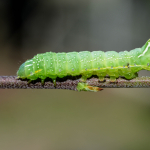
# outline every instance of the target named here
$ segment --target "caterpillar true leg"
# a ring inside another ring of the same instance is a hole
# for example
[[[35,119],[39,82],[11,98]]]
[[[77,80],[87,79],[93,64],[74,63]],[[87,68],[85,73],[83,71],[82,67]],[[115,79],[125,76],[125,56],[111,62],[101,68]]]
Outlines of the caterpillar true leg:
[[[54,87],[56,87],[56,79],[52,79],[53,81]]]
[[[41,79],[41,84],[44,85],[44,83],[45,79]]]
[[[28,80],[28,83],[26,84],[30,84],[32,81],[33,80]]]

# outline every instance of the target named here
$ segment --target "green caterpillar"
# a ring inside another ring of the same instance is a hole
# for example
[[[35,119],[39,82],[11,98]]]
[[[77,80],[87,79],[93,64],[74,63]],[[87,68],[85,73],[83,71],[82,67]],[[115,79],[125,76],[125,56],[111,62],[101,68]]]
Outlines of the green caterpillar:
[[[26,79],[24,78],[26,78],[30,80],[30,81],[35,80],[40,77],[43,84],[44,80],[48,77],[52,79],[55,84],[57,77],[62,78],[65,76],[69,75],[73,76],[82,75],[81,79],[84,81],[93,75],[97,75],[101,82],[102,81],[103,81],[105,76],[108,75],[110,76],[110,79],[113,83],[119,76],[123,76],[127,79],[131,79],[134,78],[138,76],[137,72],[140,70],[150,70],[150,38],[142,48],[137,48],[128,52],[128,51],[119,52],[119,53],[112,51],[105,52],[101,51],[95,51],[91,52],[87,51],[75,52],[61,53],[47,52],[42,54],[38,54],[21,65],[17,73],[18,78]],[[77,87],[78,90],[90,90],[87,85],[88,84],[80,82]]]

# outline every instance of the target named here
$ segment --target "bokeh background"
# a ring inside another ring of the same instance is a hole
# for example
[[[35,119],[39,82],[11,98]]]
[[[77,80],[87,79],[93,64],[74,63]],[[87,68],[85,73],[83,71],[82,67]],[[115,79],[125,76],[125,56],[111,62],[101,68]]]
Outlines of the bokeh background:
[[[105,89],[101,92],[94,93],[92,92],[78,92],[66,90],[0,90],[0,149],[5,150],[25,150],[29,149],[36,150],[97,150],[125,150],[129,149],[144,150],[150,149],[150,89],[140,89]],[[48,51],[61,52],[79,51],[88,50],[88,51],[99,50],[107,51],[113,50],[117,51],[130,50],[138,47],[142,47],[146,41],[150,38],[150,1],[148,0],[63,0],[22,0],[0,0],[0,75],[15,75],[21,63],[31,58],[38,53],[43,53]],[[149,71],[140,71],[138,76],[150,76]]]

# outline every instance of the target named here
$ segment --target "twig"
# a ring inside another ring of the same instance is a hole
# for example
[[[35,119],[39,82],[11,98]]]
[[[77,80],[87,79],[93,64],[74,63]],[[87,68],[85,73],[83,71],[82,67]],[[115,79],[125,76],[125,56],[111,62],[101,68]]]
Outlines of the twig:
[[[32,82],[28,84],[28,81],[26,80],[21,80],[16,78],[16,76],[0,76],[0,89],[63,89],[74,90],[78,90],[76,89],[78,82],[81,82],[80,79],[66,79],[63,81],[58,81],[56,82],[56,86],[54,86],[53,82],[49,81],[45,81],[45,83],[43,86],[40,81],[41,80],[38,80],[34,83]],[[127,80],[122,78],[118,78],[115,83],[110,82],[110,79],[108,78],[103,82],[101,82],[97,79],[99,78],[91,78],[87,80],[87,82],[89,85],[98,87],[103,88],[143,88],[147,87],[146,88],[150,87],[150,77],[138,77],[136,78],[131,80]]]

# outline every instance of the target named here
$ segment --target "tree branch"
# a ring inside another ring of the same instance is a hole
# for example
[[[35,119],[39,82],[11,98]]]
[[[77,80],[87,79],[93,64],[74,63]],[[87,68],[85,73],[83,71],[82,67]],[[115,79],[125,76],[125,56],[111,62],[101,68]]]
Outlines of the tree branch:
[[[16,76],[0,76],[0,89],[60,89],[77,90],[76,88],[79,81],[80,82],[81,82],[80,79],[65,79],[61,81],[59,79],[56,83],[56,86],[54,86],[53,82],[49,80],[50,81],[46,80],[44,85],[42,85],[40,80],[37,80],[32,82],[28,84],[28,81],[26,80],[21,80],[16,78]],[[134,79],[130,80],[128,80],[121,78],[119,78],[115,81],[117,82],[110,82],[110,78],[109,80],[108,76],[104,82],[101,82],[97,79],[99,78],[91,78],[87,80],[87,82],[90,86],[94,86],[102,88],[146,88],[144,87],[149,88],[150,86],[150,77],[138,77]]]

